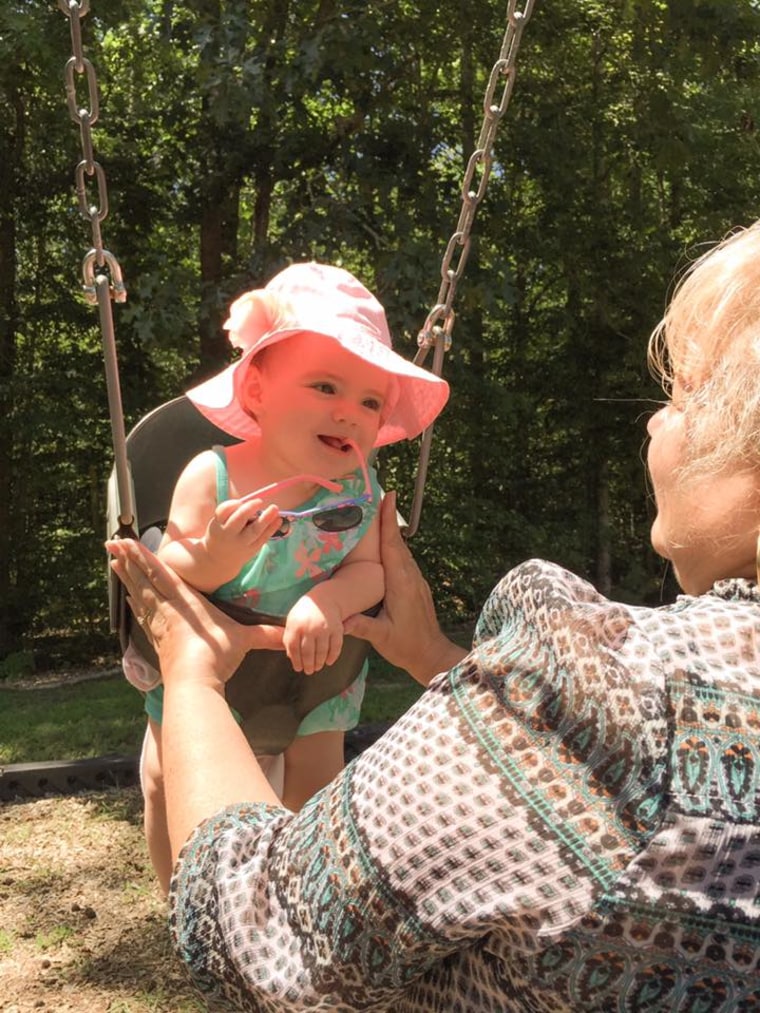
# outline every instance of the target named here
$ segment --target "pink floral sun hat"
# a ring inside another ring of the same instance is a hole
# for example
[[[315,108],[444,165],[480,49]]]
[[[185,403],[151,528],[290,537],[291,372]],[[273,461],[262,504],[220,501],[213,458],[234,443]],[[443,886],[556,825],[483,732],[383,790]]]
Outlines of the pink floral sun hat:
[[[257,422],[245,409],[239,396],[248,363],[263,348],[299,333],[315,333],[334,339],[348,352],[391,374],[394,380],[391,397],[386,405],[375,445],[380,446],[415,437],[431,424],[443,408],[449,396],[449,387],[446,381],[408,361],[394,351],[383,307],[369,291],[347,271],[337,267],[310,262],[291,265],[275,276],[263,289],[251,290],[233,302],[225,325],[232,345],[242,350],[241,357],[221,372],[187,392],[187,396],[204,416],[230,435],[245,440],[258,436],[260,432]]]

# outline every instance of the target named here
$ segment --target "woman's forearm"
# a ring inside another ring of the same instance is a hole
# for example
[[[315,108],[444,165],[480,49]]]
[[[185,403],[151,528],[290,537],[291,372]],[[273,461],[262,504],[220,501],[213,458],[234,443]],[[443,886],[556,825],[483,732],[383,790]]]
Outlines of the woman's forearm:
[[[429,640],[414,656],[409,658],[404,666],[412,677],[423,686],[427,686],[434,677],[441,672],[451,669],[465,658],[468,653],[466,649],[449,640],[443,632],[439,630],[439,635]]]
[[[171,677],[165,684],[162,738],[163,763],[172,858],[175,862],[182,847],[193,831],[201,822],[228,805],[243,801],[281,804],[262,771],[241,729],[237,724],[226,702],[222,688],[198,682],[172,682]]]

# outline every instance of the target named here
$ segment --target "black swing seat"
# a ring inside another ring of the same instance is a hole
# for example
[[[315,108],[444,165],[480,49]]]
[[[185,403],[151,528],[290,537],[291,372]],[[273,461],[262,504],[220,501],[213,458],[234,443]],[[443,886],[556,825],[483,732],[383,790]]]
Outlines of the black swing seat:
[[[357,676],[370,648],[366,641],[346,636],[339,660],[311,676],[293,670],[284,651],[251,650],[226,685],[226,700],[239,716],[244,733],[258,755],[280,754],[293,740],[301,720],[319,704],[345,690]],[[139,421],[127,436],[126,443],[135,512],[134,531],[142,541],[154,549],[165,527],[175,484],[186,464],[198,453],[215,445],[229,446],[239,442],[210,423],[184,395],[158,407]],[[112,630],[118,631],[122,652],[131,641],[149,664],[159,667],[155,651],[127,606],[124,587],[115,575],[109,570],[109,607]],[[231,604],[214,604],[243,624],[284,624],[284,619]],[[108,537],[118,535],[120,511],[115,469],[109,481],[108,510]]]

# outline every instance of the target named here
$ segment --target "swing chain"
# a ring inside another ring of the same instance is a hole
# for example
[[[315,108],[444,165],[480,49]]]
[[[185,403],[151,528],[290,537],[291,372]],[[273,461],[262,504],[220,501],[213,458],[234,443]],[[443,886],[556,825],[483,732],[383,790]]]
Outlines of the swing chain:
[[[448,242],[441,264],[441,283],[436,303],[430,311],[417,340],[420,349],[415,360],[419,365],[423,361],[429,348],[442,345],[444,353],[450,349],[452,341],[451,337],[455,316],[453,305],[457,284],[463,273],[470,247],[470,235],[477,208],[485,195],[493,162],[493,147],[500,121],[507,109],[515,82],[516,60],[523,31],[532,14],[535,0],[526,0],[523,10],[516,10],[517,0],[509,0],[506,27],[499,55],[491,71],[483,100],[484,117],[476,147],[469,159],[462,184],[462,207],[456,227]],[[498,105],[494,101],[500,80],[504,80]]]
[[[491,71],[483,100],[484,116],[477,144],[467,164],[462,187],[462,206],[456,228],[448,241],[441,265],[441,283],[436,303],[430,311],[417,340],[419,348],[414,360],[415,364],[422,365],[429,351],[433,349],[432,372],[439,377],[442,373],[444,356],[451,346],[451,335],[455,317],[453,305],[457,284],[464,270],[470,247],[470,235],[477,207],[485,195],[493,162],[493,148],[499,123],[507,109],[514,85],[516,60],[523,31],[531,16],[535,0],[526,0],[521,11],[516,10],[517,0],[508,0],[507,23],[499,55]],[[422,435],[412,506],[404,537],[410,538],[418,531],[431,448],[433,429],[432,423]],[[498,105],[494,101],[500,80],[504,81]]]
[[[99,104],[97,78],[93,64],[83,55],[81,25],[81,19],[89,12],[90,0],[58,0],[59,7],[69,19],[73,54],[65,65],[65,86],[68,108],[72,120],[79,125],[83,158],[75,169],[75,181],[81,215],[91,222],[93,246],[84,257],[82,267],[85,297],[92,304],[98,303],[95,281],[96,275],[108,275],[110,279],[109,289],[111,298],[117,302],[125,302],[127,297],[120,266],[115,256],[103,247],[100,224],[108,215],[108,196],[105,172],[95,159],[91,129],[98,120]],[[76,79],[77,75],[86,77],[89,106],[78,105]],[[88,177],[96,180],[97,200],[91,203],[88,197],[87,186]]]

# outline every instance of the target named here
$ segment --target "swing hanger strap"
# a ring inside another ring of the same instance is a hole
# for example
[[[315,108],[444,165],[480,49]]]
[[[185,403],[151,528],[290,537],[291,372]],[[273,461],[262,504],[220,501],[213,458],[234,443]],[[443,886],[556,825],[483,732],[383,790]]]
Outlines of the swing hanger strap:
[[[72,120],[79,125],[82,153],[82,158],[75,169],[75,180],[80,212],[91,224],[92,248],[85,256],[83,264],[84,292],[88,303],[98,303],[94,283],[95,273],[106,274],[110,279],[110,294],[113,301],[124,302],[127,295],[118,261],[112,253],[104,249],[100,225],[107,216],[109,209],[106,176],[102,166],[95,160],[91,129],[99,118],[98,84],[94,65],[83,55],[81,20],[90,10],[90,0],[58,0],[59,7],[69,19],[73,54],[66,63],[64,76],[68,108]],[[77,92],[77,77],[86,79],[88,104],[84,106],[79,104]],[[94,180],[98,198],[92,201],[88,194],[88,181]],[[101,270],[96,273],[95,265]]]
[[[477,144],[468,161],[462,184],[462,205],[457,225],[446,246],[441,265],[441,283],[436,303],[430,311],[416,341],[420,350],[414,360],[419,364],[425,357],[429,348],[442,344],[445,352],[450,349],[452,341],[451,335],[455,318],[453,304],[458,282],[463,273],[469,252],[471,232],[477,208],[486,193],[493,161],[493,148],[499,124],[507,109],[515,82],[516,60],[523,31],[532,14],[535,0],[526,0],[522,10],[517,10],[517,0],[509,0],[506,27],[498,57],[491,70],[483,101],[484,115]],[[499,82],[503,82],[499,101],[495,102]]]

